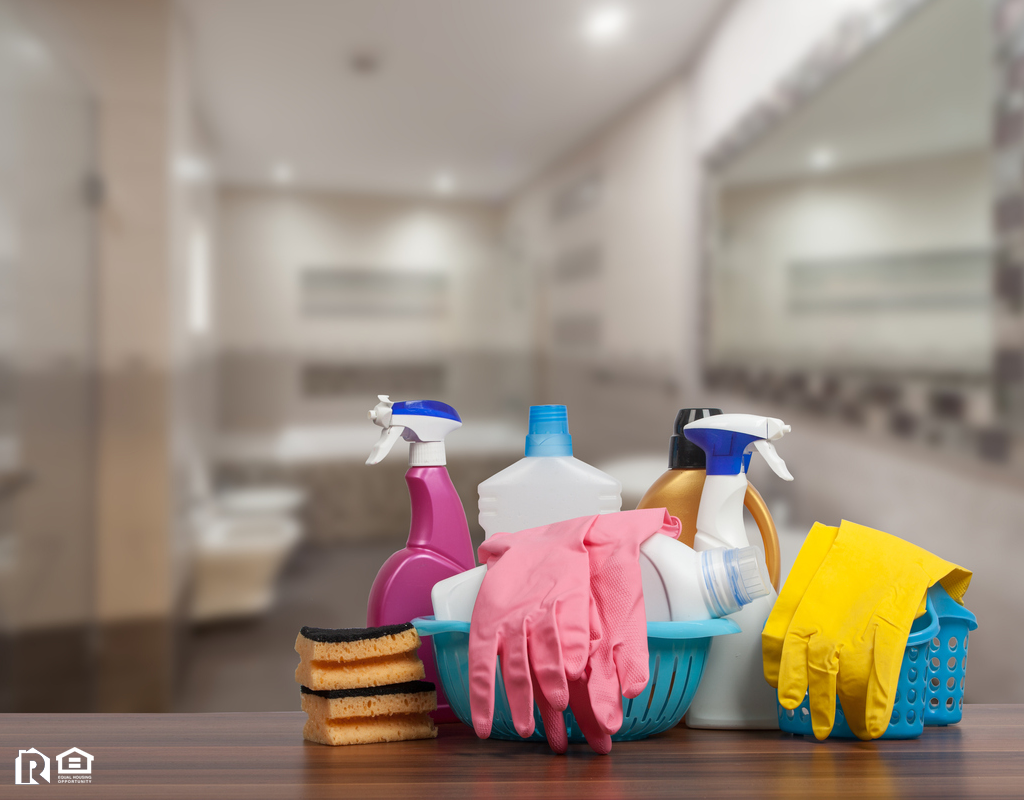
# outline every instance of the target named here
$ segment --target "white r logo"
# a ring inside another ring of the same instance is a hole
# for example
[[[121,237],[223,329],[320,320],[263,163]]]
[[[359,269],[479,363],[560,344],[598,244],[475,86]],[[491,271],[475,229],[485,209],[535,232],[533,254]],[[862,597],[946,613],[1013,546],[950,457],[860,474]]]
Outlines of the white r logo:
[[[15,762],[15,784],[40,784],[33,776],[33,771],[37,768],[42,767],[37,773],[45,782],[49,783],[50,759],[35,748],[20,750]]]

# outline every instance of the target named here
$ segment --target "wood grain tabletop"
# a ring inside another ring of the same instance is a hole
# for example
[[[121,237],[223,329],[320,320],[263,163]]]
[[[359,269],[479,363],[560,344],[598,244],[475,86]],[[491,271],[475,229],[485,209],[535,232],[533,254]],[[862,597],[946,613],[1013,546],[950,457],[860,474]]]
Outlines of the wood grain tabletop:
[[[710,797],[991,797],[1024,798],[1024,705],[968,706],[961,725],[927,729],[919,739],[904,741],[816,741],[775,732],[698,731],[681,727],[640,742],[616,743],[610,756],[596,756],[584,745],[572,745],[567,756],[555,756],[542,744],[478,740],[467,726],[442,725],[437,740],[331,748],[302,741],[303,713],[0,715],[0,797],[153,798],[428,798],[603,798]],[[91,784],[61,786],[53,764],[50,785],[14,785],[14,766],[18,751],[33,748],[52,759],[74,746],[93,756]]]

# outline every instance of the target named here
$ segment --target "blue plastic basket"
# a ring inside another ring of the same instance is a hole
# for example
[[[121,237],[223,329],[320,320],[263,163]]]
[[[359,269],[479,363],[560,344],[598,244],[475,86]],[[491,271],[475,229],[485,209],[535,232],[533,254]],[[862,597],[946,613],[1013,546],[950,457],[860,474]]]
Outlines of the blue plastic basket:
[[[643,693],[632,699],[623,698],[624,723],[612,738],[613,742],[637,740],[669,729],[678,724],[689,707],[702,676],[712,636],[738,633],[741,629],[731,620],[716,619],[690,622],[648,622],[648,642],[650,661],[650,679]],[[445,693],[452,709],[463,723],[472,726],[469,696],[468,660],[469,622],[439,621],[431,617],[415,618],[413,622],[420,635],[432,637],[438,672]],[[492,736],[500,739],[524,741],[515,730],[498,664]],[[570,742],[586,741],[569,709],[563,713]],[[527,741],[542,741],[546,738],[539,710],[534,706],[536,731]]]
[[[919,737],[924,729],[927,697],[926,672],[929,666],[928,651],[932,639],[939,633],[939,619],[936,613],[932,597],[929,595],[926,606],[926,613],[913,622],[901,667],[890,724],[880,739],[907,739]],[[814,735],[809,707],[809,698],[805,697],[804,701],[796,709],[788,710],[777,703],[780,730],[785,732],[802,735]],[[837,698],[834,726],[829,738],[857,738],[846,721],[841,704]]]
[[[929,590],[929,598],[933,604],[939,623],[939,631],[930,644],[928,656],[927,701],[925,712],[925,725],[944,726],[960,722],[962,718],[963,699],[969,632],[977,629],[977,621],[974,614],[951,598],[941,586],[937,584]]]

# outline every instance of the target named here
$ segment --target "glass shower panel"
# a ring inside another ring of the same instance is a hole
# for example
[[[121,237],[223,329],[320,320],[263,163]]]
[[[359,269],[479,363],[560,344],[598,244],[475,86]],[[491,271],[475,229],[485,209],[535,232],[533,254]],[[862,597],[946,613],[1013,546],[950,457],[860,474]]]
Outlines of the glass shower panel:
[[[0,635],[0,710],[87,710],[90,702],[93,615],[95,455],[95,275],[93,202],[95,176],[93,103],[86,88],[18,18],[12,3],[0,0]],[[38,641],[63,642],[44,662],[38,658]]]

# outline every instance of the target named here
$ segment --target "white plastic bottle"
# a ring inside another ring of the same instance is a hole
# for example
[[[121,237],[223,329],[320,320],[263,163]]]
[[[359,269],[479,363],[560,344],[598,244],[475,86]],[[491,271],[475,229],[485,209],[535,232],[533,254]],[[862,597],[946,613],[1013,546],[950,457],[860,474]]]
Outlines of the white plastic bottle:
[[[772,588],[762,555],[757,548],[716,549],[698,553],[681,541],[655,533],[641,544],[640,561],[646,617],[648,621],[691,621],[725,617],[771,592]],[[476,598],[487,570],[487,566],[480,566],[436,583],[430,593],[436,619],[470,621]]]
[[[621,507],[621,483],[611,476],[572,456],[572,439],[568,432],[566,407],[562,405],[542,405],[530,407],[529,433],[526,438],[525,457],[481,483],[479,487],[479,522],[488,538],[498,532],[513,532],[580,517],[619,511]]]
[[[794,479],[773,444],[791,429],[782,420],[745,414],[725,414],[697,420],[684,426],[684,435],[707,453],[707,472],[697,516],[696,551],[714,552],[716,548],[749,547],[743,520],[743,502],[747,487],[746,473],[752,453],[756,450],[779,477],[788,480]],[[776,691],[764,680],[761,641],[761,631],[778,596],[773,588],[769,593],[728,617],[741,627],[741,633],[715,642],[709,653],[706,671],[687,714],[687,726],[696,728],[777,729]]]
[[[737,612],[755,600],[768,595],[772,588],[763,556],[756,547],[711,550],[698,553],[683,542],[663,535],[653,535],[640,545],[640,561],[646,617],[648,621],[693,621],[724,617]]]

